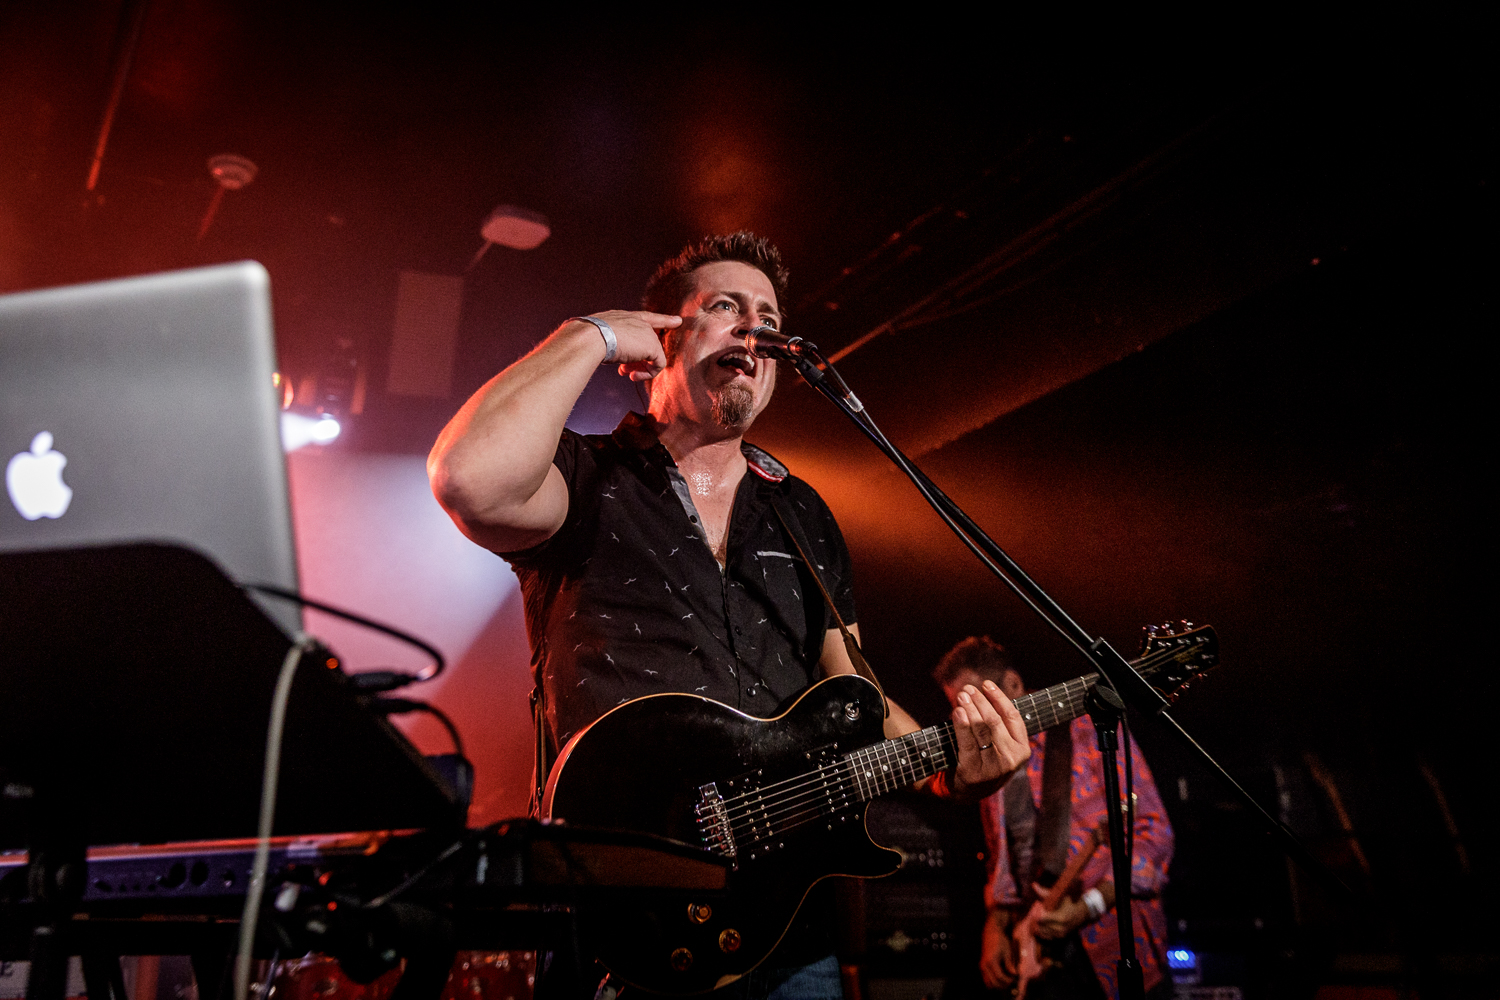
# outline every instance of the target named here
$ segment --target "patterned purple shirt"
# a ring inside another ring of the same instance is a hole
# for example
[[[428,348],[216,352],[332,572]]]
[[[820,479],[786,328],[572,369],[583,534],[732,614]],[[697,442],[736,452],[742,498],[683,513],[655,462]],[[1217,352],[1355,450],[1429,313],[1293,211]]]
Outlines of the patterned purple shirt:
[[[1166,973],[1167,924],[1160,897],[1173,853],[1174,834],[1145,758],[1132,738],[1131,748],[1136,804],[1132,866],[1132,893],[1151,897],[1132,902],[1132,925],[1146,989],[1151,990]],[[1091,832],[1106,818],[1102,763],[1094,727],[1086,715],[1072,721],[1072,751],[1070,857],[1081,851]],[[1024,896],[1011,870],[1002,790],[984,800],[980,809],[989,849],[986,900],[988,906],[1017,906]],[[1115,980],[1119,941],[1114,910],[1080,929],[1080,936],[1106,995],[1113,999],[1119,996]],[[1113,877],[1111,852],[1106,841],[1084,868],[1077,883],[1083,892]],[[1027,773],[1035,806],[1041,810],[1044,750],[1043,733],[1033,737]],[[1122,752],[1119,757],[1121,791],[1125,789]]]

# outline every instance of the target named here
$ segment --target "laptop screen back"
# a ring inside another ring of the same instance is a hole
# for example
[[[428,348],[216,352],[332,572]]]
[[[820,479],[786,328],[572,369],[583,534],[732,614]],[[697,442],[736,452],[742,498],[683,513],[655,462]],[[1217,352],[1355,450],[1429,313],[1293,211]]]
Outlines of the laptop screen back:
[[[0,462],[6,468],[6,497],[0,501],[0,552],[151,540],[184,544],[209,556],[235,580],[297,588],[296,560],[282,447],[268,276],[259,263],[243,263],[0,296]],[[300,630],[300,612],[280,601],[262,604],[285,631]]]

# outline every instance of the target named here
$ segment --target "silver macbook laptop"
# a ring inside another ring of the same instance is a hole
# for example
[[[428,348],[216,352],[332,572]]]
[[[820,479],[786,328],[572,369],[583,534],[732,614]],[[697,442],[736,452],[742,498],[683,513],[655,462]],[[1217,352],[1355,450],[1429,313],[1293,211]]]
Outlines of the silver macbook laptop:
[[[268,583],[296,590],[297,573],[280,424],[268,275],[259,263],[243,263],[0,296],[0,462],[5,468],[5,497],[0,502],[0,551],[80,546],[151,540],[182,543],[211,557],[236,581]],[[288,633],[300,629],[301,612],[279,601],[262,604]]]

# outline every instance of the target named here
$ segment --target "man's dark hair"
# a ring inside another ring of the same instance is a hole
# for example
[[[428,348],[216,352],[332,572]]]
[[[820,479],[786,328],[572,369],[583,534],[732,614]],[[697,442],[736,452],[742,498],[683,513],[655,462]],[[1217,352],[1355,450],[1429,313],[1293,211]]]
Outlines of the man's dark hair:
[[[789,276],[778,249],[768,240],[745,231],[707,237],[697,244],[686,248],[677,256],[663,263],[647,283],[642,299],[642,309],[665,314],[676,314],[691,289],[691,274],[700,267],[721,261],[735,261],[747,264],[761,270],[771,282],[781,313],[785,314],[784,300]]]
[[[940,685],[946,686],[955,681],[960,674],[967,670],[972,670],[982,678],[988,679],[1000,684],[1005,674],[1016,670],[1004,647],[987,636],[971,636],[959,642],[943,657],[934,669],[932,675]]]

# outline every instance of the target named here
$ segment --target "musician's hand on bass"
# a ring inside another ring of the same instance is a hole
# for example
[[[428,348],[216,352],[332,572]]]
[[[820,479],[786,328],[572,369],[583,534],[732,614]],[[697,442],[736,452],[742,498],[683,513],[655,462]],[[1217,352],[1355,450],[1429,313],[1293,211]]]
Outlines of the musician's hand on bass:
[[[982,798],[995,792],[1030,757],[1030,746],[1024,723],[1013,704],[993,681],[985,680],[980,688],[968,684],[958,693],[952,719],[958,751],[958,764],[952,771],[951,788],[955,798],[972,800]]]
[[[1008,923],[1008,915],[1001,910],[991,910],[983,928],[981,955],[979,966],[983,980],[988,988],[997,990],[1009,988],[1015,981],[1017,972]]]
[[[1034,932],[1037,939],[1050,940],[1058,940],[1088,923],[1090,918],[1088,907],[1081,899],[1065,895],[1055,910],[1043,912],[1035,921]],[[1033,887],[1039,897],[1044,897],[1048,890],[1038,885]]]

